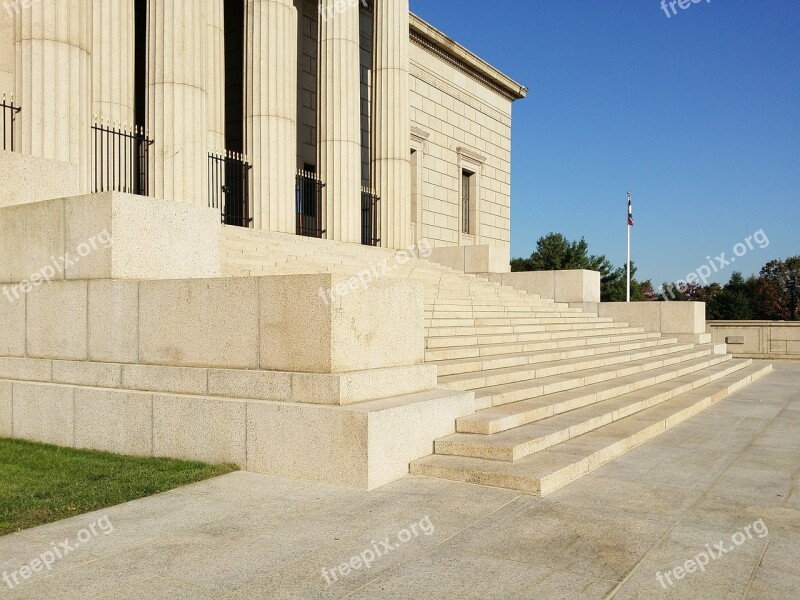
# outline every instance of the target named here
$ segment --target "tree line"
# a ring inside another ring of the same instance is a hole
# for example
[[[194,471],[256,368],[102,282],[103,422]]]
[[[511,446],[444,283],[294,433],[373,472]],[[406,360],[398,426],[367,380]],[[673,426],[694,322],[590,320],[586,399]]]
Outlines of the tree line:
[[[793,321],[800,320],[800,255],[784,259],[773,260],[764,265],[758,274],[746,278],[739,272],[734,272],[727,284],[675,284],[665,283],[656,290],[650,280],[640,281],[636,279],[636,267],[632,262],[631,301],[702,301],[706,303],[706,311],[708,320],[776,320]],[[536,248],[529,258],[514,258],[511,262],[511,271],[535,271],[581,269],[599,271],[601,275],[601,301],[606,302],[621,302],[626,300],[626,276],[625,267],[616,267],[603,255],[591,255],[585,239],[569,241],[563,234],[551,233],[537,240]]]

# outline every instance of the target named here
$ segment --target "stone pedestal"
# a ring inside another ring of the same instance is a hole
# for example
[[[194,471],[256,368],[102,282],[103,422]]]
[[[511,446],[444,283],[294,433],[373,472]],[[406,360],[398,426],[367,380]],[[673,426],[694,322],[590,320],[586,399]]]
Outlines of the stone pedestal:
[[[360,102],[360,17],[358,6],[348,6],[341,10],[341,0],[322,0],[320,4],[319,29],[319,77],[318,81],[319,149],[319,176],[326,185],[324,193],[327,213],[327,238],[346,242],[361,243],[361,147]]]
[[[208,133],[206,75],[208,25],[206,3],[195,0],[148,0],[148,131],[155,142],[150,151],[150,165],[151,193],[156,197],[177,202],[207,206],[208,154]]]
[[[381,246],[400,249],[407,247],[410,241],[411,221],[410,207],[411,201],[409,87],[409,0],[375,0],[375,13],[374,81],[373,88],[373,181],[382,204],[381,219]]]
[[[79,165],[81,190],[88,190],[91,143],[92,77],[92,51],[93,37],[92,24],[93,0],[40,0],[21,10],[16,16],[16,88],[19,104],[22,108],[18,122],[20,147],[23,153]]]
[[[134,18],[133,3],[128,0],[96,0],[93,5],[93,104],[92,111],[93,117],[109,121],[115,121],[129,127],[134,125]]]

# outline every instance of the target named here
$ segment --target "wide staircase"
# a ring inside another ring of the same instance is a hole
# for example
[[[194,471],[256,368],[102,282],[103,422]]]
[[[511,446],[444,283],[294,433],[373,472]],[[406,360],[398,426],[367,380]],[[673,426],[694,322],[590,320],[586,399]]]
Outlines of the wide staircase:
[[[323,272],[358,273],[379,264],[386,265],[385,276],[411,278],[425,284],[425,362],[437,365],[440,387],[475,392],[479,410],[456,420],[456,433],[435,441],[435,453],[412,463],[409,470],[414,474],[520,490],[532,494],[546,495],[686,420],[771,370],[771,366],[734,359],[721,347],[710,344],[710,336],[701,336],[699,344],[687,343],[527,293],[415,257],[398,257],[395,251],[224,226],[222,248],[223,265],[228,276],[250,276]]]

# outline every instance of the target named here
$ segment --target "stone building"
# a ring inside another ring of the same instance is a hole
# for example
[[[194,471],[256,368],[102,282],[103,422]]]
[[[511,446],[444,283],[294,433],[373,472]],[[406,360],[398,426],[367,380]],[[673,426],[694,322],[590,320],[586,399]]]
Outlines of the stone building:
[[[78,165],[79,192],[127,191],[200,206],[221,204],[225,222],[265,230],[401,249],[424,238],[435,246],[490,246],[493,259],[507,262],[510,239],[511,104],[526,95],[526,89],[409,12],[407,0],[380,2],[361,0],[194,0],[71,0],[27,3],[6,1],[0,22],[0,92],[22,109],[16,117],[16,149],[25,154]]]
[[[233,463],[252,471],[371,489],[413,473],[547,494],[689,418],[771,369],[732,357],[706,333],[702,303],[601,304],[599,272],[509,273],[511,107],[527,90],[410,12],[406,0],[0,0],[0,436],[121,453]]]

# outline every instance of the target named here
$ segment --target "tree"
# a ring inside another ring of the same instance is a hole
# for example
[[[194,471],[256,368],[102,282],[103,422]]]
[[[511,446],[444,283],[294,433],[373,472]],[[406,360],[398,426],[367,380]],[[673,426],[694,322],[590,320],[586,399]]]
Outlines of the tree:
[[[800,319],[800,255],[783,260],[772,260],[761,269],[756,295],[759,308],[759,318],[774,320],[790,320],[794,321]]]
[[[516,258],[511,261],[511,271],[539,271],[581,269],[597,271],[601,273],[601,300],[605,302],[626,300],[626,274],[624,268],[617,268],[603,255],[589,255],[588,244],[583,238],[576,241],[569,241],[564,235],[552,232],[538,239],[536,249],[528,259]],[[640,283],[634,280],[635,267],[632,263],[631,299],[637,301],[653,299],[655,295],[650,281]]]

